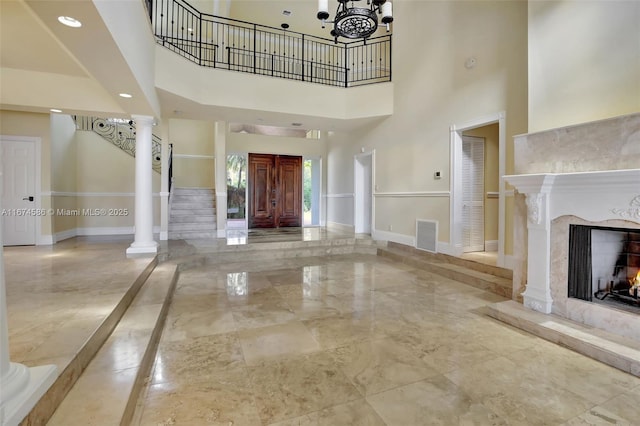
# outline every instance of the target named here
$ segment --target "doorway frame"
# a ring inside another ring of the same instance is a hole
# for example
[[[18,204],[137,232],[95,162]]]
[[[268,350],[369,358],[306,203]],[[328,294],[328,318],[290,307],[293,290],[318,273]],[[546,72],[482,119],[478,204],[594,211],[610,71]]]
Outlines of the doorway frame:
[[[323,200],[324,196],[323,191],[323,160],[322,156],[310,156],[302,155],[303,161],[303,171],[302,169],[303,177],[303,196],[302,202],[304,203],[304,162],[308,160],[313,162],[317,162],[317,174],[318,193],[311,196],[316,200],[318,212],[318,224],[306,225],[304,223],[304,217],[302,223],[302,227],[313,228],[324,227]],[[302,209],[304,215],[304,206],[304,204]],[[312,187],[312,195],[313,193],[313,185]]]
[[[497,123],[499,136],[499,165],[498,169],[499,179],[498,246],[498,253],[497,266],[504,267],[505,263],[504,247],[505,243],[505,208],[506,204],[505,193],[505,183],[502,178],[506,173],[506,111],[499,112],[461,123],[450,125],[450,159],[451,163],[450,198],[450,242],[452,254],[459,257],[463,254],[462,237],[462,211],[463,207],[462,192],[462,136],[465,131]]]
[[[35,167],[34,174],[35,209],[40,210],[42,205],[42,189],[41,174],[42,170],[41,163],[41,148],[42,142],[40,137],[20,136],[0,135],[0,148],[5,141],[32,143],[34,144]],[[49,208],[46,216],[35,216],[35,238],[34,245],[49,245],[53,244],[53,240],[54,224],[51,217],[52,209]],[[51,228],[52,236],[46,242],[42,234],[42,218],[44,217],[48,218],[51,222]],[[2,191],[2,186],[0,186],[0,191]],[[4,239],[1,243],[4,245]],[[4,184],[3,180],[0,185]],[[49,193],[50,197],[53,194]]]
[[[360,160],[365,157],[370,157],[371,167],[371,177],[370,186],[371,190],[370,203],[371,209],[369,229],[369,234],[372,236],[375,228],[375,187],[375,149],[370,151],[364,152],[354,155],[354,201],[353,206],[354,222],[354,232],[357,234],[362,227],[362,218],[363,214],[361,206],[361,203],[358,202],[361,197],[363,200],[366,195],[361,192],[362,184],[359,171],[363,169],[362,165]]]

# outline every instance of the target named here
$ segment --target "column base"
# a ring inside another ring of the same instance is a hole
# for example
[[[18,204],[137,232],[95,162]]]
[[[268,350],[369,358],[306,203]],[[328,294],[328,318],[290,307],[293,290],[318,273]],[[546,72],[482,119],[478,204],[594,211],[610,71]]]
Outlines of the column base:
[[[8,395],[3,392],[3,396],[9,399],[1,401],[2,406],[0,410],[0,424],[3,426],[17,426],[29,413],[58,377],[57,372],[57,367],[54,365],[47,365],[28,368],[21,364],[11,363],[11,367],[17,374],[11,375],[6,381],[10,383],[2,383],[3,389],[9,389],[14,388],[16,394]],[[22,382],[17,386],[22,389],[15,389],[11,382],[15,380]],[[25,374],[29,376],[25,381]]]
[[[552,312],[552,306],[553,302],[550,297],[539,297],[527,293],[532,293],[530,292],[526,291],[522,294],[523,298],[523,305],[526,307],[542,313],[549,314]]]
[[[158,252],[158,244],[155,240],[150,242],[142,243],[137,243],[135,242],[131,244],[131,246],[126,249],[126,255],[133,254],[154,254]]]

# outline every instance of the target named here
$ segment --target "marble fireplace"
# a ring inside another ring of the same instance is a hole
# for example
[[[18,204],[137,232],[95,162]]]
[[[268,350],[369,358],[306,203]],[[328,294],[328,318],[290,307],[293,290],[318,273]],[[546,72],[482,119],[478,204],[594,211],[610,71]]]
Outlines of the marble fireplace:
[[[570,296],[569,286],[570,276],[570,237],[572,225],[627,234],[635,238],[640,232],[640,167],[640,114],[517,137],[515,146],[516,170],[524,173],[502,177],[516,190],[516,203],[525,204],[521,210],[520,228],[526,227],[526,231],[515,231],[514,251],[519,250],[524,254],[522,280],[525,286],[522,295],[524,306],[539,312],[556,314],[562,317],[640,341],[640,310],[619,309],[608,304],[601,304]],[[597,249],[594,253],[598,262],[603,260]],[[596,234],[596,240],[606,238]]]

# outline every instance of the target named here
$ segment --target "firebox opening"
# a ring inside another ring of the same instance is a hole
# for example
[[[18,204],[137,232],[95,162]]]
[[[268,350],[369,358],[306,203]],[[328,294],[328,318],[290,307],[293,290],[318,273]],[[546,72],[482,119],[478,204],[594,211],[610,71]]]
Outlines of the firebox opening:
[[[640,230],[579,225],[570,225],[569,250],[568,297],[606,304],[627,310],[640,312]]]

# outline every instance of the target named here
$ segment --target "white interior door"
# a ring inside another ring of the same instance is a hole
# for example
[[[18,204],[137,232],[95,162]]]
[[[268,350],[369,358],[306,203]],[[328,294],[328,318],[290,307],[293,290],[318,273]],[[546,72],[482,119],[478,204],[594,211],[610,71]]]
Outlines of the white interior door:
[[[463,252],[470,252],[485,251],[484,231],[484,138],[467,136],[463,136],[462,141],[463,160],[462,167],[462,194],[463,200],[462,219],[463,227],[462,232]]]
[[[39,216],[36,210],[35,195],[35,142],[29,141],[23,141],[1,140],[2,182],[2,203],[3,241],[4,245],[34,245],[36,241],[36,220]]]

